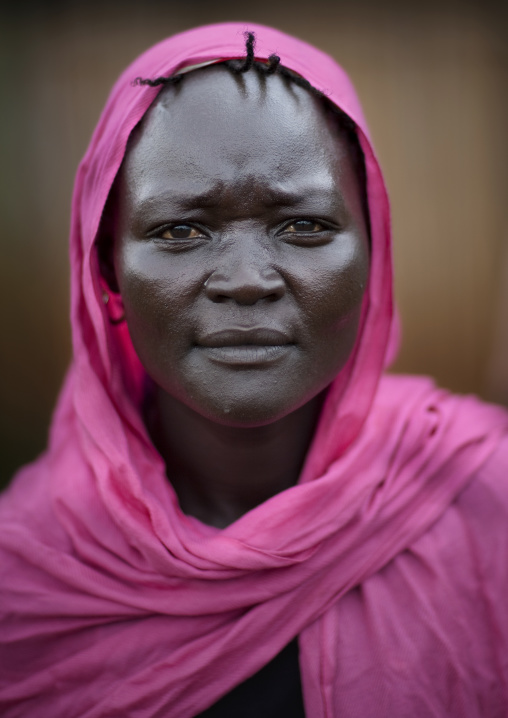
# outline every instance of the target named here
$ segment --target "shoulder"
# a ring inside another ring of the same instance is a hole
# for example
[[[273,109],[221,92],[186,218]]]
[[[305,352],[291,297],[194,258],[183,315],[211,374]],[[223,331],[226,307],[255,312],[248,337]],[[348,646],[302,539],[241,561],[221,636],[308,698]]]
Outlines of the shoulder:
[[[468,483],[437,522],[399,558],[397,570],[407,578],[421,577],[426,609],[432,606],[434,632],[438,626],[443,640],[449,640],[457,652],[457,659],[465,665],[469,662],[471,676],[475,673],[477,660],[482,660],[485,672],[491,671],[492,680],[502,681],[508,693],[508,613],[506,597],[508,593],[508,437],[505,433],[485,462],[475,470]]]
[[[504,585],[508,593],[508,434],[499,438],[497,445],[487,459],[475,471],[466,485],[442,516],[416,544],[413,548],[417,552],[421,550],[433,555],[436,561],[442,561],[456,577],[468,566],[476,575],[478,588],[497,584],[499,588]]]
[[[340,639],[337,648],[337,659],[342,667],[339,700],[347,700],[350,691],[365,685],[364,676],[371,676],[369,690],[354,693],[354,701],[361,695],[363,715],[479,716],[505,716],[508,704],[508,452],[508,439],[505,435],[440,517],[416,540],[378,572],[343,597],[335,607]]]
[[[395,408],[397,418],[403,417],[408,424],[414,421],[421,432],[419,450],[425,471],[433,474],[433,484],[445,485],[449,481],[456,487],[447,507],[416,541],[396,558],[393,569],[413,578],[417,575],[422,578],[422,589],[441,615],[446,615],[449,606],[461,607],[470,617],[469,627],[477,627],[481,616],[490,627],[497,625],[498,635],[491,638],[501,646],[508,662],[508,611],[505,604],[508,591],[508,412],[503,408],[486,403],[476,397],[455,395],[437,388],[426,378],[389,376],[381,387],[380,401],[392,406],[394,395],[405,406]],[[408,397],[407,402],[401,401],[404,396]]]
[[[471,481],[458,497],[452,508],[461,524],[470,551],[474,551],[478,563],[482,566],[486,580],[497,575],[505,582],[508,591],[508,437],[505,433],[492,454],[476,472]]]
[[[383,407],[396,405],[394,412],[399,415],[404,414],[410,419],[414,416],[431,415],[436,418],[429,425],[440,440],[432,450],[443,455],[443,468],[449,465],[448,473],[455,471],[470,475],[466,483],[442,518],[442,527],[438,522],[432,531],[439,533],[447,530],[453,515],[455,522],[461,523],[467,533],[469,546],[476,541],[480,542],[485,555],[488,543],[499,546],[508,541],[508,412],[505,408],[485,402],[475,396],[454,394],[435,386],[433,381],[425,377],[389,375],[382,380],[378,400]],[[461,456],[465,459],[452,465],[449,459]],[[508,580],[508,553],[506,553],[505,576]],[[471,470],[474,461],[475,469]]]

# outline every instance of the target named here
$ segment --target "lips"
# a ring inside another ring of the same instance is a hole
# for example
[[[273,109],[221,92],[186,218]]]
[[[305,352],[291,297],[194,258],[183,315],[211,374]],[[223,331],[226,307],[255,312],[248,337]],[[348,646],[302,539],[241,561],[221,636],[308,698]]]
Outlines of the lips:
[[[258,347],[280,346],[292,344],[290,337],[284,332],[270,328],[234,328],[223,330],[206,335],[197,342],[199,346],[213,348],[235,347],[246,346],[260,346]]]
[[[237,365],[260,365],[269,364],[280,360],[285,357],[294,345],[289,336],[284,332],[270,328],[236,328],[223,330],[206,335],[199,340],[198,346],[205,351],[209,359],[217,363]]]

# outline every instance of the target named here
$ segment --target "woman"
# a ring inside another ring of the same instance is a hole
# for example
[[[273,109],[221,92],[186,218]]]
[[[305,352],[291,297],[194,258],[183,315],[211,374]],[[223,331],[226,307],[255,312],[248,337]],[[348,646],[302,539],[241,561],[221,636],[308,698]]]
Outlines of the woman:
[[[344,72],[322,52],[272,29],[250,25],[245,55],[244,25],[230,24],[195,29],[160,43],[135,61],[116,83],[79,171],[74,196],[71,244],[74,359],[54,417],[48,453],[20,473],[2,500],[2,716],[162,716],[184,718],[197,715],[418,716],[505,716],[508,705],[507,518],[508,417],[504,410],[437,390],[428,379],[381,376],[395,348],[388,206],[384,186],[357,98]]]

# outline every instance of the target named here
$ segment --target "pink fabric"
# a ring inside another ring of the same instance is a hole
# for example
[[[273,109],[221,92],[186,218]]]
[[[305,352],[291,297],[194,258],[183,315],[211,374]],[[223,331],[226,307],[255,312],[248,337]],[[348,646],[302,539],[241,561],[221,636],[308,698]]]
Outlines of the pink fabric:
[[[503,594],[507,594],[508,416],[503,410],[438,390],[425,378],[380,376],[394,344],[388,198],[359,103],[348,77],[326,54],[272,29],[254,25],[226,24],[195,29],[161,42],[136,60],[116,83],[76,177],[71,232],[73,362],[57,406],[47,453],[20,472],[1,502],[0,714],[9,717],[95,718],[99,716],[190,718],[263,666],[295,636],[299,634],[305,705],[308,716],[505,716],[508,709],[508,625]],[[101,300],[94,243],[104,203],[121,162],[129,134],[158,94],[156,89],[132,85],[134,78],[174,74],[180,67],[212,59],[244,56],[244,29],[256,31],[259,60],[277,51],[284,65],[303,75],[356,121],[366,158],[372,233],[372,266],[360,337],[350,361],[331,387],[299,484],[269,500],[221,532],[183,514],[138,412],[144,375],[124,325],[111,326]]]

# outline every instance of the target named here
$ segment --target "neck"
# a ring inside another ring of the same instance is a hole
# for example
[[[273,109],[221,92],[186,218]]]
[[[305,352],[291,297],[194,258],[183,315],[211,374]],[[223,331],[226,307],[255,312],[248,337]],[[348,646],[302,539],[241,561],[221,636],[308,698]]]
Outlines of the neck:
[[[202,417],[158,388],[147,413],[147,425],[156,447],[164,459],[168,476],[177,494],[182,511],[199,519],[204,523],[223,529],[247,512],[276,494],[296,484],[315,430],[323,399],[322,393],[291,414],[268,425],[252,428],[242,428],[221,425]]]

